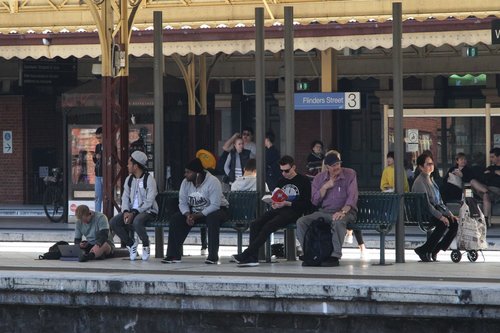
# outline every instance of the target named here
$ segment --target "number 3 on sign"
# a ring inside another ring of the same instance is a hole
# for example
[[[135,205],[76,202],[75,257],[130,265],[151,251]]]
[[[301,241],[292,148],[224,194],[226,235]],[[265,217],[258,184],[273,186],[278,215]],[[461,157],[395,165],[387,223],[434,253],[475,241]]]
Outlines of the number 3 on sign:
[[[356,109],[360,109],[360,93],[358,92],[345,92],[344,94],[345,105],[344,109],[349,110]]]

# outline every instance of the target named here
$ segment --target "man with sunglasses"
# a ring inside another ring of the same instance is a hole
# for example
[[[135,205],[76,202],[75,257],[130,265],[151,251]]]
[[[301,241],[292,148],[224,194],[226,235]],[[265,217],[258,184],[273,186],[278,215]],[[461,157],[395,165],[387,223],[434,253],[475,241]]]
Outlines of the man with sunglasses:
[[[321,266],[332,267],[339,266],[339,260],[342,255],[342,246],[346,232],[346,223],[356,221],[358,194],[358,190],[356,173],[353,169],[341,167],[342,162],[337,154],[330,154],[325,157],[324,162],[327,170],[316,175],[312,183],[312,204],[320,208],[319,210],[309,215],[304,216],[298,219],[297,224],[297,238],[304,249],[304,241],[306,232],[314,220],[321,218],[331,223],[333,251],[330,258],[321,263]],[[303,266],[307,266],[306,262],[303,262]]]
[[[286,200],[282,201],[273,201],[271,205],[271,209],[259,218],[251,223],[250,230],[250,240],[248,248],[242,254],[233,255],[233,260],[237,263],[239,267],[250,267],[259,265],[258,258],[258,250],[266,241],[270,234],[278,230],[295,221],[306,212],[310,211],[311,205],[311,187],[310,182],[306,176],[297,173],[294,159],[290,156],[285,155],[280,159],[279,163],[282,176],[277,183],[277,188],[286,194]]]

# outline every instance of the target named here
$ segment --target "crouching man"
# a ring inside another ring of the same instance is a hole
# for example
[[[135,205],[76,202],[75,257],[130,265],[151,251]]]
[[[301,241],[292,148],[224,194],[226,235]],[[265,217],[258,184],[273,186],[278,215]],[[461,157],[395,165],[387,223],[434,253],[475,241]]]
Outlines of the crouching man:
[[[311,200],[313,205],[319,207],[318,211],[312,214],[304,216],[298,219],[297,224],[297,237],[305,252],[304,243],[306,232],[313,221],[321,217],[326,221],[331,223],[333,251],[330,258],[321,263],[321,266],[339,266],[339,260],[342,256],[342,246],[346,232],[346,223],[355,221],[357,213],[358,190],[356,172],[352,169],[342,167],[340,157],[336,154],[330,154],[325,157],[324,162],[327,170],[315,175],[312,185]]]
[[[77,220],[75,230],[74,243],[79,244],[81,249],[83,250],[79,258],[79,262],[85,262],[89,260],[99,259],[103,259],[112,255],[114,250],[114,246],[112,241],[109,237],[110,229],[107,218],[103,213],[91,211],[87,205],[79,205],[76,210],[76,216]],[[85,240],[81,241],[83,236],[85,236]]]

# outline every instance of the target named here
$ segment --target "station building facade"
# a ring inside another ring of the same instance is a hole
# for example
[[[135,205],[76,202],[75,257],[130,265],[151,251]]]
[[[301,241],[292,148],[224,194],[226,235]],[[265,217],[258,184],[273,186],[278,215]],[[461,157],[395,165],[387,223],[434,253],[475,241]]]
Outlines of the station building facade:
[[[93,167],[90,156],[80,156],[81,150],[90,153],[95,142],[92,133],[100,123],[99,92],[99,43],[96,33],[51,34],[49,46],[42,43],[44,34],[0,36],[0,117],[0,131],[12,131],[13,151],[0,160],[0,168],[9,175],[0,188],[0,201],[6,203],[39,203],[43,189],[41,178],[51,167],[66,166],[67,178],[79,191],[92,191]],[[404,129],[418,131],[418,142],[405,145],[408,160],[413,162],[418,153],[428,149],[436,156],[439,168],[445,171],[453,162],[456,152],[464,152],[477,163],[486,164],[489,148],[500,144],[500,102],[498,91],[498,47],[491,42],[491,22],[497,17],[474,17],[418,20],[406,19],[403,25]],[[324,141],[325,147],[339,150],[346,166],[356,169],[361,189],[377,189],[386,154],[394,140],[392,121],[392,50],[391,21],[378,22],[313,23],[295,26],[295,92],[321,92],[326,79],[332,81],[335,91],[359,91],[361,95],[361,110],[311,111],[295,111],[295,156],[299,170],[304,172],[311,141],[318,139]],[[250,27],[164,30],[165,82],[164,89],[166,127],[165,158],[174,188],[180,182],[184,163],[190,158],[185,147],[190,138],[187,122],[187,96],[179,64],[171,58],[174,54],[186,63],[205,57],[209,73],[206,115],[198,114],[196,147],[207,149],[218,155],[225,139],[246,126],[255,127],[255,96],[252,86],[255,75],[254,50],[254,28]],[[131,116],[131,142],[143,135],[147,144],[151,144],[153,59],[152,31],[133,32],[130,46],[129,105]],[[265,30],[266,129],[276,133],[278,150],[283,145],[284,90],[283,27],[275,24]],[[78,160],[86,160],[86,178],[76,177]]]

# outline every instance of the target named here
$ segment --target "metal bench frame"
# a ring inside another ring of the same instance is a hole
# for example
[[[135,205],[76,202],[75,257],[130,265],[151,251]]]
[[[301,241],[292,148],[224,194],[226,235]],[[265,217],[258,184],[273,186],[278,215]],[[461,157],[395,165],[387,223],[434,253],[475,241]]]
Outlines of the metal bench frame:
[[[222,224],[220,228],[229,228],[237,231],[237,243],[238,253],[241,253],[242,247],[243,232],[248,229],[251,221],[255,220],[256,216],[258,197],[257,192],[247,191],[235,191],[224,193],[229,203],[229,211],[228,209],[229,220]],[[163,228],[168,227],[172,216],[178,211],[178,201],[179,191],[166,191],[157,195],[156,199],[159,206],[159,212],[155,219],[148,222],[146,227],[155,227],[156,240],[155,245],[155,257],[159,258],[163,257],[164,249]],[[197,223],[192,227],[199,228],[207,227],[206,223]]]

